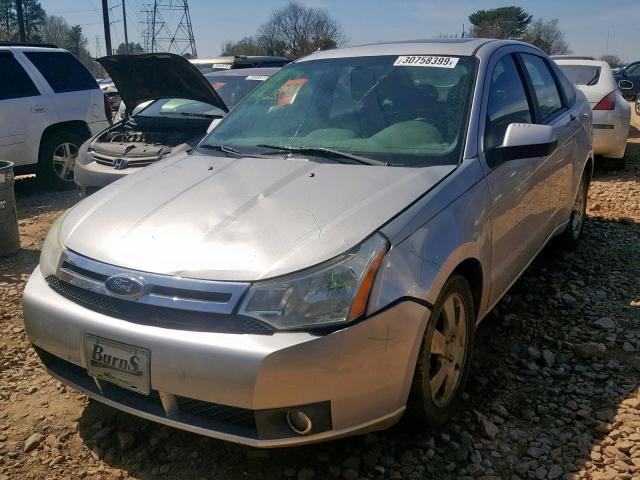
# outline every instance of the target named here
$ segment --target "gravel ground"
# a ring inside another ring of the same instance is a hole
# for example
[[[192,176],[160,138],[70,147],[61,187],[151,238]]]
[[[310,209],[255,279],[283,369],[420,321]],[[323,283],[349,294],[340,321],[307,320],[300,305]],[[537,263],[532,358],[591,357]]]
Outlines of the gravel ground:
[[[47,376],[26,339],[21,316],[21,291],[37,262],[40,247],[51,221],[78,199],[74,193],[39,193],[32,179],[18,181],[17,195],[23,251],[0,262],[0,479],[122,479],[126,478],[217,479],[315,479],[422,478],[545,479],[568,478],[603,479],[640,479],[640,268],[640,131],[632,126],[627,166],[623,172],[597,171],[589,193],[589,214],[583,242],[576,253],[567,254],[550,246],[544,251],[479,328],[471,377],[460,413],[441,431],[418,431],[403,422],[389,431],[311,446],[265,451],[234,445],[171,429],[115,411],[70,390]]]

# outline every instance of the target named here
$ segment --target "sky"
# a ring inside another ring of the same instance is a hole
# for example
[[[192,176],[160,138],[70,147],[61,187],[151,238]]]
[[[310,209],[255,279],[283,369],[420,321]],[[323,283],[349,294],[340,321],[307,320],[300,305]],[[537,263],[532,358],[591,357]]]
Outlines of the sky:
[[[548,20],[557,18],[573,53],[583,55],[599,56],[606,53],[617,54],[625,61],[640,60],[640,0],[500,0],[483,1],[473,0],[300,0],[306,5],[324,8],[343,26],[351,45],[384,41],[431,38],[440,34],[460,34],[464,28],[469,29],[468,15],[478,9],[486,9],[516,4],[537,18]],[[189,0],[189,4],[197,51],[200,58],[219,55],[223,42],[253,35],[274,8],[285,5],[287,0],[237,0],[231,1]],[[92,54],[96,55],[96,47],[99,41],[99,54],[104,55],[105,49],[100,0],[40,0],[48,15],[58,15],[64,17],[70,25],[80,24],[89,42],[88,46]],[[141,36],[143,29],[141,7],[153,0],[126,0],[129,41],[142,43]],[[109,0],[113,49],[124,40],[121,0]],[[172,22],[170,14],[166,20]]]

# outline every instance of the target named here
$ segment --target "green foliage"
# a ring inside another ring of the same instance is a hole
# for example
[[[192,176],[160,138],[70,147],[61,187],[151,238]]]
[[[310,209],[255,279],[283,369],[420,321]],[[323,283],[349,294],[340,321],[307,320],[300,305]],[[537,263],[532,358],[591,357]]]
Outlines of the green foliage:
[[[38,0],[22,0],[23,8],[23,15],[25,26],[26,41],[35,43],[42,42],[42,29],[47,15]],[[0,39],[11,40],[18,40],[19,36],[18,31],[17,15],[15,10],[16,4],[15,0],[0,0]]]
[[[473,13],[469,17],[469,21],[473,26],[470,36],[477,37],[507,39],[522,39],[526,33],[528,25],[532,22],[532,16],[520,7],[513,6],[484,10],[479,10]]]

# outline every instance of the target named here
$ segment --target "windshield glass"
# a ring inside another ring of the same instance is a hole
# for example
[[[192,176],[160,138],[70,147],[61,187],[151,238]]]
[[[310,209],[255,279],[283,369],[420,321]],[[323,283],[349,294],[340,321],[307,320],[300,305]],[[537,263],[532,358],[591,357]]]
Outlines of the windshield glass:
[[[188,99],[175,98],[157,99],[144,108],[146,102],[134,109],[133,113],[141,116],[148,117],[188,116],[200,117],[205,116],[214,118],[224,116],[225,112],[218,108],[206,103]]]
[[[266,75],[233,76],[229,75],[207,75],[207,78],[223,101],[229,108],[233,107],[249,93],[270,76]]]
[[[205,138],[203,145],[227,145],[248,153],[265,153],[271,149],[258,145],[271,145],[289,147],[322,147],[360,155],[398,166],[423,166],[459,163],[476,62],[470,57],[439,57],[427,56],[399,57],[394,55],[314,60],[290,64],[260,85]]]
[[[597,84],[600,76],[601,67],[597,66],[579,65],[558,65],[567,78],[575,85],[593,86]]]

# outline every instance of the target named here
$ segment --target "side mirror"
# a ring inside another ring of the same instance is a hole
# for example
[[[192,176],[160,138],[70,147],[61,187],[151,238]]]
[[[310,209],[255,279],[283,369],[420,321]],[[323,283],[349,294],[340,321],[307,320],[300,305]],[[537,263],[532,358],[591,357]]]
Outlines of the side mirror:
[[[557,146],[557,137],[553,128],[547,125],[517,123],[513,123],[508,126],[502,145],[498,147],[491,149],[488,153],[492,161],[497,163],[511,160],[547,156],[553,153]]]

